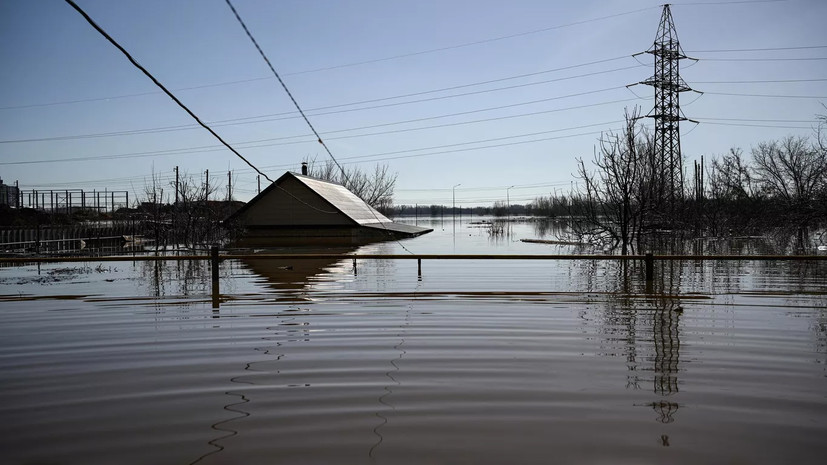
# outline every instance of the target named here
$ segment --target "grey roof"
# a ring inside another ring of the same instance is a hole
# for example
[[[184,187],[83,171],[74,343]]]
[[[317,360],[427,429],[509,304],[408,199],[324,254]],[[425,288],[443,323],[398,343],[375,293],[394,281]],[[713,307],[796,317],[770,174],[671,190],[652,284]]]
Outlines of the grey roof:
[[[314,191],[355,222],[361,225],[365,225],[371,223],[389,223],[392,221],[380,213],[342,185],[302,175],[290,173],[297,179]]]
[[[322,198],[351,221],[360,226],[410,236],[415,236],[432,231],[432,229],[398,223],[394,222],[373,208],[345,187],[339,184],[303,175],[288,171],[255,197],[224,221],[230,221],[241,215],[261,198],[266,196],[287,178],[291,177],[303,184]]]

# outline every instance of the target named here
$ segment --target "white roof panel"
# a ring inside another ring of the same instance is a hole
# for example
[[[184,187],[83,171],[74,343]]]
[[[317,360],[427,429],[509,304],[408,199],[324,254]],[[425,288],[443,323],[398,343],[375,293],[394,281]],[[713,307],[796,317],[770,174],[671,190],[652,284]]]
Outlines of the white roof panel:
[[[342,185],[333,183],[293,173],[295,177],[314,191],[320,195],[350,218],[360,225],[364,225],[374,223],[389,223],[392,221],[384,216]]]

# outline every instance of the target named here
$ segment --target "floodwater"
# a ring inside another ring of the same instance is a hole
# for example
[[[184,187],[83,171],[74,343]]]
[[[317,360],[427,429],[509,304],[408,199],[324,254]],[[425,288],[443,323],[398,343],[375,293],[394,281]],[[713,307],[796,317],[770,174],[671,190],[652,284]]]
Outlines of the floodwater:
[[[0,455],[6,464],[349,464],[746,463],[823,463],[827,444],[827,263],[687,262],[658,266],[655,283],[647,288],[638,267],[598,261],[423,261],[419,276],[415,260],[326,261],[285,263],[228,261],[222,262],[220,308],[212,309],[208,264],[200,262],[91,262],[0,267]],[[574,253],[573,246],[520,243],[520,238],[553,238],[553,232],[525,223],[514,224],[500,235],[483,226],[420,221],[436,231],[416,239],[363,246],[359,253]]]

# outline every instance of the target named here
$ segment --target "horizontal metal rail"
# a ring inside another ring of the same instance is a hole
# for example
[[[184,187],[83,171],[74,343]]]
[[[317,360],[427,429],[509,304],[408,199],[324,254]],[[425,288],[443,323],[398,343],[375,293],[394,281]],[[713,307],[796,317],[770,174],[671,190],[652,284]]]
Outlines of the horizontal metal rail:
[[[355,273],[358,260],[417,260],[417,275],[422,276],[422,260],[616,260],[620,261],[639,260],[645,264],[645,278],[648,285],[654,281],[654,262],[671,260],[686,261],[707,261],[711,260],[742,261],[827,261],[827,255],[655,255],[651,254],[641,255],[528,255],[506,254],[231,254],[219,255],[218,247],[213,247],[208,255],[153,255],[133,256],[125,255],[92,257],[0,257],[0,263],[18,264],[76,262],[151,261],[176,261],[199,260],[210,261],[211,274],[212,308],[219,309],[220,302],[219,262],[227,259],[252,260],[308,260],[312,259],[335,260],[352,260]]]
[[[611,260],[626,261],[630,260],[681,261],[708,261],[713,260],[736,261],[822,261],[827,260],[827,255],[624,255],[580,255],[572,254],[566,255],[482,254],[225,254],[217,256],[219,260],[237,259],[246,260],[294,260],[317,259],[340,260],[497,260]],[[165,261],[212,260],[211,254],[202,255],[140,255],[41,257],[0,257],[0,263],[38,263],[140,261]]]

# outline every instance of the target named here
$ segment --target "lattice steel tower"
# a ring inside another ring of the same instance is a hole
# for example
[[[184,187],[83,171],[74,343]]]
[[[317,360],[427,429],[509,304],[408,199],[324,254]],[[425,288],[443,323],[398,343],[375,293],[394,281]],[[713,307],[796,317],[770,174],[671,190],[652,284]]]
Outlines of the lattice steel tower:
[[[655,106],[647,116],[655,119],[654,146],[652,165],[654,170],[652,187],[655,198],[674,206],[676,200],[683,197],[683,170],[680,143],[679,121],[687,120],[680,108],[679,101],[679,93],[693,90],[681,78],[679,72],[680,60],[690,58],[685,55],[680,47],[669,4],[664,4],[656,38],[652,47],[648,51],[637,54],[648,53],[654,55],[654,76],[639,83],[653,86],[655,93]]]

